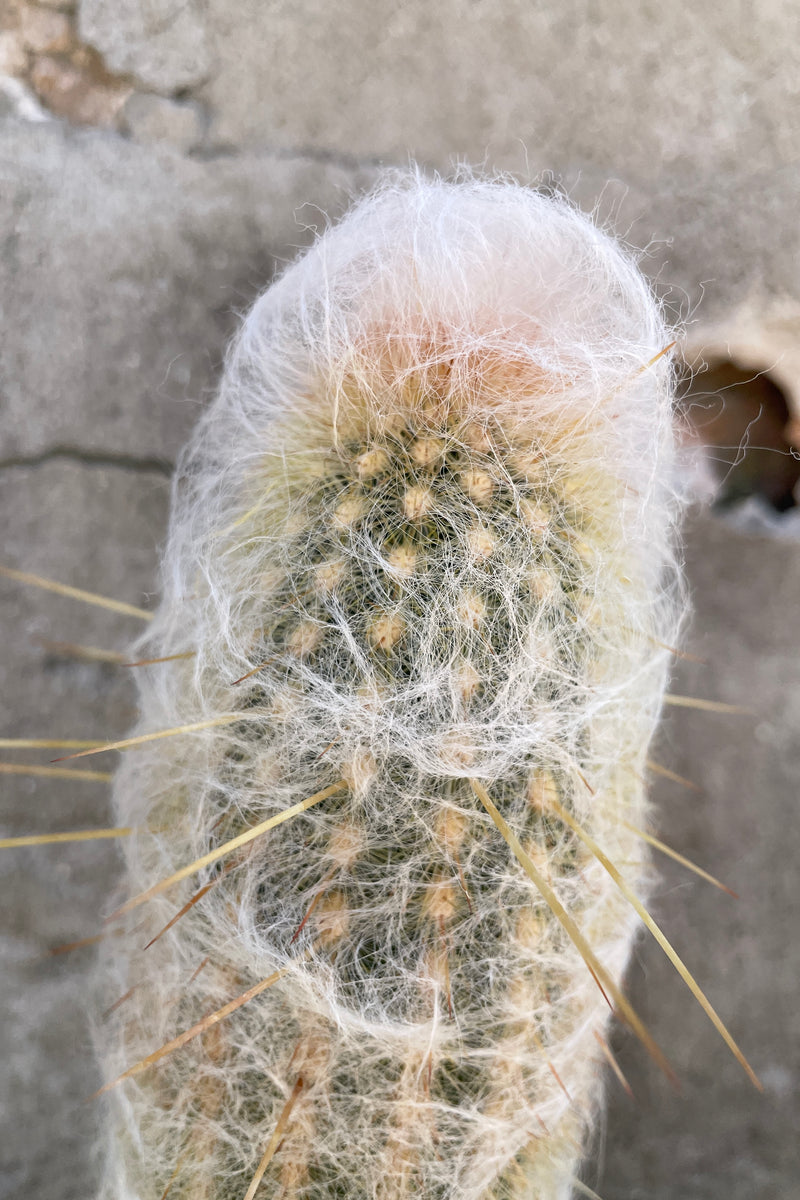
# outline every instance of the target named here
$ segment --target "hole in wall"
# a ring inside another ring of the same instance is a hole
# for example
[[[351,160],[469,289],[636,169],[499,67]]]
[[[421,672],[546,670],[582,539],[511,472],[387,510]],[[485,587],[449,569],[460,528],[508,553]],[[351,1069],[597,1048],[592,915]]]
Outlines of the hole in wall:
[[[704,448],[706,461],[717,485],[714,503],[716,507],[727,508],[751,496],[759,497],[775,511],[785,512],[800,505],[800,422],[792,417],[785,394],[768,372],[742,366],[733,359],[710,360],[701,370],[687,368],[683,385],[679,392],[678,409],[684,421],[688,442]]]

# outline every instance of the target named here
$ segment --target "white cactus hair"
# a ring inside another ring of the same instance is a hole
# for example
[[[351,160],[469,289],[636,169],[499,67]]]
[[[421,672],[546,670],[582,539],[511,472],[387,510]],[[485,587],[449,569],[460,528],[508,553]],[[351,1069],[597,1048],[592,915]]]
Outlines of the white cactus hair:
[[[126,936],[109,939],[102,961],[104,1005],[130,991],[99,1034],[110,1079],[273,973],[281,976],[233,1013],[113,1090],[104,1198],[120,1200],[242,1200],[263,1156],[263,1195],[300,1200],[568,1198],[602,1099],[598,1041],[609,1021],[608,1005],[568,931],[577,926],[613,982],[622,979],[637,919],[608,874],[558,813],[568,812],[601,846],[640,895],[648,886],[646,847],[629,828],[646,820],[643,774],[681,611],[672,472],[670,333],[632,256],[565,200],[498,178],[431,179],[416,171],[389,175],[259,297],[231,349],[219,395],[203,418],[178,470],[161,605],[140,654],[183,657],[142,669],[140,732],[226,718],[227,722],[141,747],[120,770],[115,793],[118,822],[147,830],[126,844],[125,895],[140,893],[227,841],[323,790],[324,799],[127,914]],[[566,914],[565,925],[505,839],[481,797],[489,797]],[[151,947],[141,947],[205,885],[206,892]]]

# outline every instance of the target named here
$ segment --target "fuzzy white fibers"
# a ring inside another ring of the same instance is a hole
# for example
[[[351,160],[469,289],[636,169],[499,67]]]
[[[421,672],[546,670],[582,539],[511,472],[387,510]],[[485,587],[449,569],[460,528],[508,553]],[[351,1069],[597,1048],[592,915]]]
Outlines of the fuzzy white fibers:
[[[597,1034],[607,1029],[609,1007],[565,927],[496,827],[479,794],[481,785],[613,980],[622,978],[636,923],[626,900],[553,806],[567,808],[640,891],[646,884],[646,848],[623,822],[645,821],[641,772],[660,706],[681,592],[674,560],[670,367],[660,353],[672,339],[631,256],[567,203],[503,180],[431,180],[414,173],[390,177],[313,245],[254,305],[232,349],[220,391],[181,462],[164,565],[164,598],[140,654],[178,657],[143,672],[140,733],[229,716],[229,723],[150,743],[128,757],[115,784],[118,822],[148,830],[127,843],[126,895],[137,894],[246,830],[328,787],[326,798],[134,909],[103,957],[105,1004],[123,995],[100,1035],[109,1080],[276,971],[280,978],[214,1025],[112,1091],[105,1199],[241,1200],[280,1122],[260,1193],[289,1200],[565,1199],[601,1097]],[[193,896],[196,901],[149,949],[141,949]]]

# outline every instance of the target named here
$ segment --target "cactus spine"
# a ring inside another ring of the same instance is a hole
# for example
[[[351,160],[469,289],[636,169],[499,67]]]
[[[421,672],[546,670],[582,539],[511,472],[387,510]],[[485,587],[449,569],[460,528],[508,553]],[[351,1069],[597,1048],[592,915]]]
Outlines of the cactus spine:
[[[597,1042],[613,1000],[629,954],[636,918],[615,884],[559,814],[559,806],[582,824],[640,893],[647,883],[645,846],[623,822],[644,823],[644,756],[658,715],[675,619],[669,368],[659,355],[669,340],[648,290],[628,255],[567,204],[504,181],[428,181],[415,174],[390,179],[330,231],[257,302],[232,350],[221,389],[182,462],[165,562],[165,596],[146,645],[151,657],[187,655],[149,668],[142,686],[142,731],[222,719],[191,735],[153,742],[127,758],[115,788],[119,821],[146,829],[127,846],[126,895],[139,893],[273,817],[274,824],[127,914],[127,937],[110,940],[103,964],[105,1002],[134,989],[100,1035],[111,1079],[252,989],[252,996],[114,1089],[106,1200],[235,1200],[261,1193],[289,1200],[562,1200],[569,1195],[602,1094]],[[185,906],[186,910],[151,946],[140,949]]]

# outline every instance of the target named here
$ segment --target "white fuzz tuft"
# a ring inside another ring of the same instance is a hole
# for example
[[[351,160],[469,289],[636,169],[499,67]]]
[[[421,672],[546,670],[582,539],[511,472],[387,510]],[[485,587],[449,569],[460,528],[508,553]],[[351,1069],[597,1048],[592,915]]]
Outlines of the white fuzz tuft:
[[[140,733],[230,716],[230,722],[147,744],[127,758],[116,785],[117,823],[147,829],[125,846],[131,897],[253,827],[327,788],[325,798],[128,912],[125,937],[108,939],[103,968],[106,1005],[134,988],[108,1019],[101,1039],[110,1080],[275,972],[277,979],[207,1030],[127,1079],[112,1093],[112,1145],[103,1196],[108,1199],[242,1200],[264,1158],[263,1194],[287,1200],[565,1200],[602,1092],[596,1035],[605,1031],[610,1009],[570,935],[479,797],[489,796],[527,858],[616,984],[624,971],[636,920],[615,884],[556,811],[567,808],[641,894],[648,873],[642,844],[622,822],[644,823],[644,757],[658,715],[680,600],[673,548],[671,389],[664,349],[671,340],[646,285],[628,254],[568,204],[505,181],[434,180],[394,175],[359,204],[255,303],[231,352],[219,397],[202,421],[178,473],[162,603],[146,642],[147,657],[191,655],[145,669]],[[201,888],[204,894],[152,946],[141,949]]]

